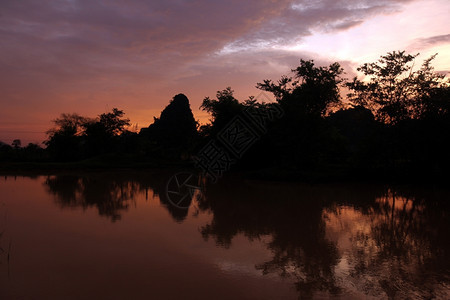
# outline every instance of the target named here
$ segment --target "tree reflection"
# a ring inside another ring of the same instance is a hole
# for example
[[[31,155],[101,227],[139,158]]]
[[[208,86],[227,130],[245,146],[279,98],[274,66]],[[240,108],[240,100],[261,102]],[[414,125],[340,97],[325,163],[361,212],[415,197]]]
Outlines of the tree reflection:
[[[165,194],[166,193],[159,194],[160,198],[161,204],[166,208],[170,215],[177,223],[181,223],[185,220],[188,215],[189,211],[188,209],[181,209],[176,207],[172,204],[170,202]]]
[[[348,279],[361,288],[367,294],[374,296],[386,295],[390,298],[408,298],[413,297],[429,299],[445,295],[446,291],[438,286],[448,285],[450,265],[445,256],[449,254],[449,227],[448,206],[443,195],[429,194],[418,192],[414,194],[407,190],[390,188],[385,190],[375,201],[369,211],[365,212],[363,221],[369,225],[366,230],[356,222],[355,226],[363,229],[351,231],[352,246],[349,250],[348,260],[352,270]]]
[[[309,187],[304,186],[295,188],[287,185],[272,189],[261,186],[249,186],[237,184],[232,186],[212,186],[205,192],[206,196],[200,204],[200,208],[204,210],[211,210],[214,214],[212,222],[202,228],[201,232],[205,239],[213,237],[220,246],[230,247],[234,236],[241,233],[251,239],[259,239],[270,234],[272,240],[266,244],[272,253],[272,259],[255,266],[264,274],[275,273],[281,276],[293,279],[299,294],[303,297],[312,297],[316,291],[325,291],[336,295],[340,290],[335,280],[333,270],[340,258],[335,244],[325,238],[325,223],[322,217],[323,207],[327,205],[328,199],[323,195],[308,195]]]
[[[450,207],[448,191],[407,187],[392,187],[377,185],[329,185],[271,184],[224,179],[217,184],[208,186],[201,197],[196,199],[200,211],[211,212],[212,220],[199,229],[204,239],[213,239],[220,247],[231,248],[236,235],[243,235],[250,240],[259,240],[270,252],[270,259],[258,263],[255,268],[263,274],[274,274],[293,281],[300,298],[306,298],[350,294],[358,298],[370,297],[395,298],[445,298],[450,288],[450,264],[448,257],[450,250]],[[176,222],[183,222],[190,210],[175,208],[166,197],[165,189],[168,175],[144,176],[95,175],[83,176],[60,175],[47,177],[45,184],[49,192],[55,195],[56,202],[62,207],[95,207],[101,215],[116,222],[141,193],[147,196],[150,189],[160,200],[161,204]]]
[[[98,211],[99,215],[108,217],[113,221],[120,220],[121,216],[120,212],[128,209],[129,205],[134,199],[136,194],[139,190],[139,184],[133,181],[119,179],[103,178],[98,176],[82,177],[67,175],[61,175],[57,176],[51,176],[46,179],[45,183],[48,188],[49,192],[57,196],[55,201],[62,207],[81,207],[85,209],[89,207],[96,207]]]
[[[75,208],[80,207],[84,209],[95,207],[98,211],[99,215],[107,217],[114,222],[121,219],[122,213],[128,210],[129,206],[135,202],[138,194],[143,193],[148,199],[148,191],[152,191],[153,196],[158,197],[162,206],[168,211],[173,220],[179,223],[183,222],[188,215],[190,209],[179,209],[170,204],[165,194],[165,185],[167,176],[165,174],[154,176],[156,174],[108,174],[95,174],[77,175],[56,175],[47,177],[44,184],[48,192],[55,195],[55,200],[58,205],[63,208]]]
[[[441,203],[448,195],[427,194],[410,188],[405,189],[379,186],[373,187],[326,185],[321,186],[281,185],[272,188],[268,185],[233,183],[210,186],[200,204],[200,209],[213,212],[213,220],[200,229],[204,239],[213,238],[217,244],[227,248],[232,247],[232,238],[241,233],[251,240],[270,235],[271,239],[266,245],[272,254],[272,259],[254,266],[264,274],[270,273],[293,279],[300,298],[316,297],[321,292],[334,295],[350,293],[359,297],[369,296],[395,298],[426,297],[424,298],[441,297],[449,283],[450,265],[445,257],[449,252],[449,227],[448,204]]]

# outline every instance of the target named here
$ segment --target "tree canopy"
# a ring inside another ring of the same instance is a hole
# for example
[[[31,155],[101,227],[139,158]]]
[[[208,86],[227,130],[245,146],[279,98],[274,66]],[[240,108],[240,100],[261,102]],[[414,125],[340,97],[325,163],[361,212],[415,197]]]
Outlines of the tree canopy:
[[[280,104],[288,111],[293,111],[304,116],[325,116],[331,109],[339,104],[341,99],[339,88],[343,80],[340,76],[344,73],[339,63],[334,63],[326,67],[321,66],[317,67],[313,60],[305,60],[301,59],[300,64],[296,69],[292,69],[294,76],[284,76],[275,83],[271,80],[265,80],[261,83],[256,84],[258,89],[272,93]]]
[[[373,111],[378,120],[387,123],[395,124],[403,120],[415,118],[420,118],[431,113],[436,114],[442,113],[441,109],[437,109],[437,107],[448,109],[448,105],[445,101],[445,95],[448,95],[449,82],[445,79],[445,75],[441,74],[435,72],[431,64],[432,60],[436,57],[436,54],[425,60],[420,69],[414,71],[414,66],[415,60],[418,54],[413,55],[404,53],[406,51],[393,51],[381,57],[377,62],[364,64],[356,69],[365,75],[365,79],[361,80],[355,77],[352,81],[348,82],[347,87],[352,91],[348,95],[349,101],[357,105],[361,105]]]
[[[75,113],[63,114],[53,121],[54,126],[48,132],[45,150],[34,145],[23,147],[16,141],[13,147],[6,145],[0,146],[0,161],[43,159],[50,161],[74,161],[88,159],[158,163],[172,161],[194,164],[193,157],[199,157],[196,152],[215,141],[225,147],[219,155],[209,157],[213,163],[219,164],[214,159],[227,157],[226,149],[237,155],[236,145],[225,144],[236,140],[248,152],[238,153],[239,159],[233,159],[233,168],[255,170],[276,170],[282,174],[294,174],[308,180],[313,174],[367,174],[385,176],[393,174],[441,174],[450,168],[450,157],[446,154],[450,128],[450,84],[448,78],[436,71],[432,65],[435,55],[428,58],[416,67],[417,54],[409,54],[404,51],[394,51],[380,57],[379,61],[363,64],[357,69],[362,75],[348,81],[342,77],[344,73],[342,67],[337,62],[324,66],[317,65],[313,60],[300,60],[299,65],[278,80],[267,79],[257,84],[257,88],[274,96],[274,102],[268,96],[265,103],[252,96],[243,101],[237,99],[231,86],[217,92],[215,97],[205,97],[199,107],[210,114],[209,123],[200,127],[192,112],[188,98],[182,94],[175,95],[157,118],[146,128],[142,128],[139,133],[129,130],[130,122],[123,110],[115,108],[94,118],[83,117]],[[344,86],[350,93],[343,99]],[[232,120],[240,120],[236,125]]]

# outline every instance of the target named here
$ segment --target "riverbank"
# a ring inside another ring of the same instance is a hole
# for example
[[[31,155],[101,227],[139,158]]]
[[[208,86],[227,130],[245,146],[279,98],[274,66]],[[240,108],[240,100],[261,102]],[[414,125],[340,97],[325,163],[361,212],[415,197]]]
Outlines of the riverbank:
[[[232,177],[243,179],[270,181],[316,183],[359,182],[394,183],[428,183],[445,184],[445,176],[439,172],[430,172],[418,168],[414,170],[408,169],[388,169],[384,168],[372,169],[355,169],[342,166],[336,166],[324,168],[317,168],[313,170],[302,170],[294,168],[282,168],[278,167],[255,169],[248,170],[237,166],[228,171],[223,173],[223,177],[228,178]],[[140,161],[97,159],[86,160],[73,162],[0,162],[0,175],[11,175],[48,174],[96,172],[107,173],[130,172],[138,172],[168,174],[185,171],[199,174],[200,170],[196,169],[192,161]]]

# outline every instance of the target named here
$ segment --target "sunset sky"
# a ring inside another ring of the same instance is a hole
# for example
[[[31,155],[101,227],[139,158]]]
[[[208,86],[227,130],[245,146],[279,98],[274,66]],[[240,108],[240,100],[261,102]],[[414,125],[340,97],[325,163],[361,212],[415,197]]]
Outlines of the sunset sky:
[[[450,72],[450,0],[352,0],[280,1],[259,0],[239,1],[130,0],[126,1],[52,0],[0,0],[0,140],[9,143],[18,137],[23,143],[43,141],[53,119],[64,113],[76,112],[82,115],[93,117],[117,107],[124,110],[131,122],[141,127],[149,125],[176,93],[183,93],[189,98],[194,115],[203,122],[207,120],[207,114],[197,109],[205,96],[215,97],[216,91],[231,86],[239,100],[245,100],[250,95],[260,95],[255,85],[265,79],[276,79],[298,65],[299,58],[314,59],[319,65],[338,61],[344,66],[348,78],[354,76],[356,67],[363,62],[370,62],[389,51],[406,50],[411,53],[420,53],[419,62],[435,53],[439,53],[434,63],[437,71]]]

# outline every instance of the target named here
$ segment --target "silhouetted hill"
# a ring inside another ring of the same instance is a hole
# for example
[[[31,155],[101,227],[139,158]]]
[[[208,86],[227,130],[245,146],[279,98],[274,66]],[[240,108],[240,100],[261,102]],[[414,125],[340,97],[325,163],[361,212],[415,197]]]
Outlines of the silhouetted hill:
[[[142,128],[139,135],[148,140],[150,144],[151,150],[155,151],[162,155],[172,157],[181,157],[179,156],[189,154],[194,145],[194,142],[197,136],[197,123],[194,117],[187,97],[183,94],[177,94],[170,102],[168,106],[162,111],[160,117],[154,119],[154,123],[147,128]]]

